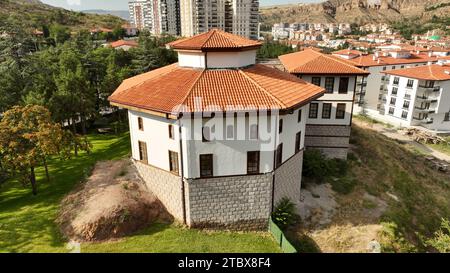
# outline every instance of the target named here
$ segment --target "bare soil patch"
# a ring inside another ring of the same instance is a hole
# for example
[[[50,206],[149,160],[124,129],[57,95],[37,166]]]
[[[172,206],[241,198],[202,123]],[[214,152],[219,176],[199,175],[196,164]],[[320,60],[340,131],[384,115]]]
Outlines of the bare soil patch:
[[[125,159],[118,161],[106,161],[97,163],[90,177],[80,186],[63,199],[57,222],[60,226],[62,232],[66,237],[79,241],[98,241],[122,237],[134,233],[156,221],[171,221],[172,219],[158,199],[146,189],[130,159]]]

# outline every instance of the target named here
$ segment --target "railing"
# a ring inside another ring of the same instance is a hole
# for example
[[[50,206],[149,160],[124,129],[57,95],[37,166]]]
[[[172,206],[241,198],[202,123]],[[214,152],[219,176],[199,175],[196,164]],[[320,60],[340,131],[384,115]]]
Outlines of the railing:
[[[435,102],[439,99],[436,97],[421,95],[420,97],[420,95],[416,97],[417,99],[430,101]]]
[[[290,243],[284,234],[278,226],[273,222],[271,218],[269,218],[269,231],[275,239],[284,253],[297,253],[297,251],[295,247]]]

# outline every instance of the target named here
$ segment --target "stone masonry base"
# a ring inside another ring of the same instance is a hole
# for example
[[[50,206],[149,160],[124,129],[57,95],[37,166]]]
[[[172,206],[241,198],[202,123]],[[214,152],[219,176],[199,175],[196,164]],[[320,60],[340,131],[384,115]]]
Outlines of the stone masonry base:
[[[334,125],[307,125],[306,128],[305,145],[306,149],[317,149],[321,151],[326,157],[333,158],[347,159],[349,143],[351,128],[351,126],[344,125],[340,126]]]

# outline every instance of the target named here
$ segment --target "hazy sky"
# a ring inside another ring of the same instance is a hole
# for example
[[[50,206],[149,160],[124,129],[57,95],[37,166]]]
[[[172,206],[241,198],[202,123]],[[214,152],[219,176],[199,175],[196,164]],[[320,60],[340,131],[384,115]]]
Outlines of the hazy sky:
[[[62,7],[67,9],[78,10],[94,9],[115,10],[127,10],[128,8],[127,4],[129,0],[40,0],[43,2],[55,6]],[[291,3],[303,3],[320,2],[324,0],[260,0],[260,4],[265,6],[270,5],[284,4]]]

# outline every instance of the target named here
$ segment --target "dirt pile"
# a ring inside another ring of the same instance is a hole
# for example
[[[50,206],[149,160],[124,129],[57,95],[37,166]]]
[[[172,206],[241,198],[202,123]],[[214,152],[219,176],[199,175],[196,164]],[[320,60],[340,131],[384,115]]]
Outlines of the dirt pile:
[[[97,163],[91,175],[86,182],[63,199],[60,212],[57,221],[63,234],[69,238],[79,241],[91,241],[106,240],[132,234],[157,220],[164,221],[171,221],[171,217],[157,198],[146,190],[133,164],[128,160],[110,161]]]

